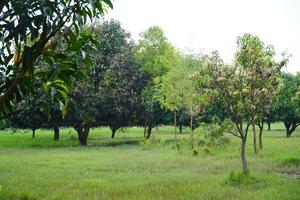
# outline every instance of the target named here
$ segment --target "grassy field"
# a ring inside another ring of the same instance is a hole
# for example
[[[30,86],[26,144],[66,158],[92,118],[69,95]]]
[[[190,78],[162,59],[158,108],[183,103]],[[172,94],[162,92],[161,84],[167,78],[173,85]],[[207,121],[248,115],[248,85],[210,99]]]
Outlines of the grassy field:
[[[181,150],[178,152],[174,147],[172,128],[164,127],[154,134],[155,143],[143,142],[143,128],[132,128],[117,132],[115,139],[110,139],[109,128],[98,128],[91,131],[88,147],[79,147],[75,132],[71,129],[61,129],[61,141],[53,142],[53,131],[41,130],[37,131],[35,140],[31,138],[31,133],[23,130],[15,132],[8,130],[0,132],[0,199],[68,199],[72,200],[81,199],[220,199],[268,199],[277,200],[291,199],[300,200],[300,129],[295,132],[291,138],[286,138],[282,124],[274,124],[271,131],[264,131],[264,150],[255,155],[253,149],[252,135],[250,134],[247,149],[247,156],[250,173],[246,178],[240,177],[241,163],[239,155],[240,145],[239,139],[230,136],[230,143],[222,147],[212,146],[205,148],[201,144],[197,146],[198,155],[194,157],[186,139],[190,136],[186,133],[179,136]],[[204,131],[196,130],[196,137],[200,138]]]

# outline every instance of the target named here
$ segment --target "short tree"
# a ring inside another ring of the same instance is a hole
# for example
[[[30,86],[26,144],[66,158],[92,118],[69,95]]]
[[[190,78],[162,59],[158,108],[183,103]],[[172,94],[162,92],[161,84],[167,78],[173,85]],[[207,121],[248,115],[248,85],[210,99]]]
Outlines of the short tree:
[[[238,50],[235,56],[235,62],[233,66],[225,65],[219,57],[218,54],[212,54],[207,60],[207,64],[210,77],[209,86],[211,89],[212,96],[220,101],[222,110],[235,125],[237,130],[232,131],[232,135],[239,137],[241,140],[241,155],[243,174],[247,174],[248,170],[245,149],[246,151],[246,143],[249,130],[249,127],[255,123],[255,120],[259,112],[258,109],[262,107],[267,110],[268,110],[273,99],[278,89],[280,82],[280,78],[281,68],[285,62],[276,63],[273,58],[274,52],[272,48],[265,45],[258,37],[246,34],[239,38],[237,42]]]

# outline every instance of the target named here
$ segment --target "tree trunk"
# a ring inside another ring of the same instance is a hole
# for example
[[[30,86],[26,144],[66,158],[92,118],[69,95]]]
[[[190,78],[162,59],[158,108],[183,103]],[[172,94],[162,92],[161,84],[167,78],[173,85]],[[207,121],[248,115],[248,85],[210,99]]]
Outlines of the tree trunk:
[[[245,152],[246,148],[246,138],[242,138],[241,154],[242,166],[242,170],[244,175],[247,175],[248,171],[247,164],[246,156]]]
[[[179,126],[180,135],[181,134],[183,133],[183,128],[181,123]]]
[[[59,130],[58,126],[55,126],[53,127],[54,131],[54,141],[58,141],[59,139]]]
[[[144,138],[147,138],[148,140],[147,135],[147,131],[148,117],[148,112],[145,112],[145,117],[144,130]]]
[[[77,129],[78,135],[78,137],[80,145],[87,146],[87,141],[89,133],[90,127],[91,126],[83,126],[85,127],[81,127]]]
[[[177,127],[176,115],[176,111],[174,111],[174,129],[175,133],[174,131],[175,135],[175,140],[177,140],[177,129],[176,131]]]
[[[152,126],[148,126],[146,139],[149,139],[151,135],[152,131]]]
[[[258,125],[259,127],[259,148],[262,150],[263,149],[262,138],[264,124],[263,120],[262,123]]]
[[[256,133],[255,124],[252,124],[253,132],[253,140],[254,150],[255,154],[257,154],[257,150],[256,137]]]
[[[268,128],[267,130],[270,131],[271,129],[271,122],[269,121],[267,122]]]
[[[287,138],[289,138],[295,130],[299,125],[300,124],[294,124],[293,122],[293,124],[286,122],[284,122],[286,129],[286,134]]]
[[[289,131],[291,124],[287,122],[284,122],[284,123],[286,130],[286,136],[289,137],[290,136]]]
[[[191,134],[191,138],[192,150],[194,150],[194,146],[193,135],[193,117],[191,114],[190,119],[190,124]]]
[[[115,134],[116,130],[114,129],[111,130],[112,132],[111,138],[115,138]]]
[[[35,136],[35,129],[32,129],[32,137],[34,140]]]

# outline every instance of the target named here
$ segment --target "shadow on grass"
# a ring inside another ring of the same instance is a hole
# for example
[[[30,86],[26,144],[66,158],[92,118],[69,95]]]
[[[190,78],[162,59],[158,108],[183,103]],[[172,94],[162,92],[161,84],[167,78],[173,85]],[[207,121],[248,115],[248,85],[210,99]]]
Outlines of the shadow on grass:
[[[144,140],[128,140],[124,141],[116,141],[106,142],[93,144],[87,145],[90,147],[114,147],[126,145],[138,145]]]

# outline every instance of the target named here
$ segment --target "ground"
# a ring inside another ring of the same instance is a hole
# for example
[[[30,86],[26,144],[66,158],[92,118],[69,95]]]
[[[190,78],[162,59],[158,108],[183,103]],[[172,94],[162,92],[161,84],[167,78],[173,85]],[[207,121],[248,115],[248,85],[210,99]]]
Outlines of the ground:
[[[282,124],[274,124],[271,131],[264,131],[264,149],[256,156],[253,150],[252,133],[247,142],[247,156],[250,174],[245,178],[240,175],[241,168],[240,153],[240,140],[230,135],[230,143],[222,147],[212,146],[208,147],[196,146],[198,156],[192,155],[192,151],[183,139],[189,137],[187,128],[185,134],[179,136],[180,151],[177,151],[172,140],[174,136],[172,127],[162,127],[154,136],[155,145],[150,142],[143,142],[143,128],[132,128],[117,132],[115,139],[110,139],[109,128],[96,128],[91,131],[88,147],[79,147],[75,132],[71,129],[65,128],[61,130],[61,140],[54,143],[52,130],[38,130],[33,140],[29,131],[23,130],[11,131],[13,130],[0,131],[0,199],[100,199],[218,199],[248,199],[268,199],[277,200],[291,199],[300,200],[300,129],[295,132],[291,138],[285,138],[285,132]],[[202,132],[199,128],[196,132],[197,137],[201,137]]]

